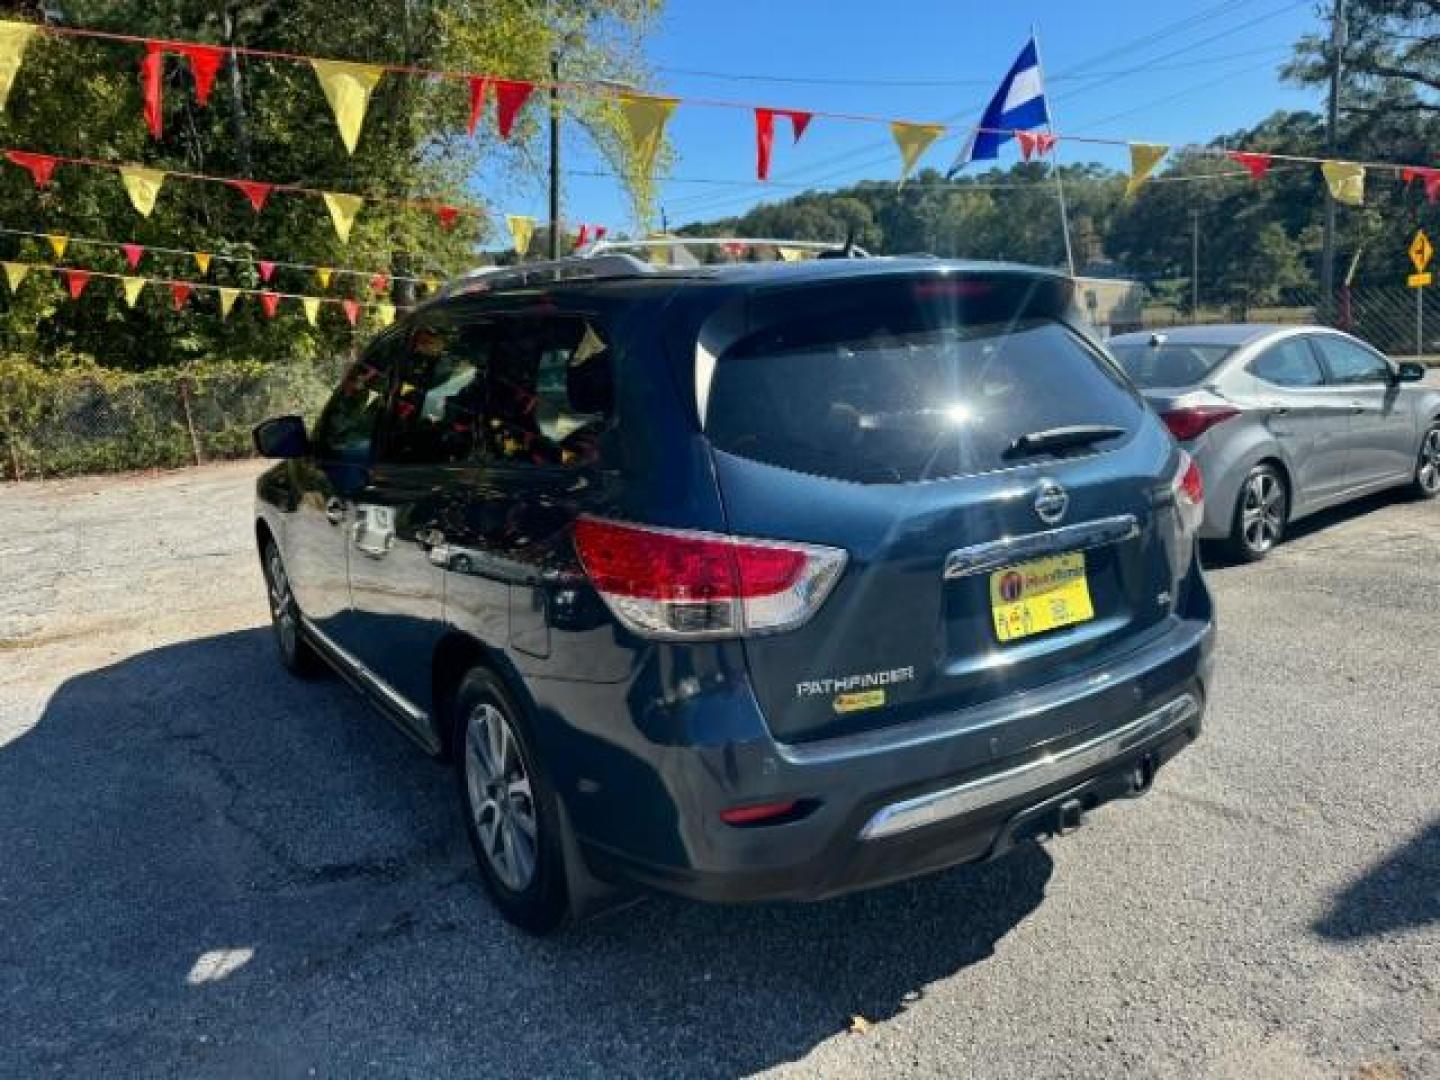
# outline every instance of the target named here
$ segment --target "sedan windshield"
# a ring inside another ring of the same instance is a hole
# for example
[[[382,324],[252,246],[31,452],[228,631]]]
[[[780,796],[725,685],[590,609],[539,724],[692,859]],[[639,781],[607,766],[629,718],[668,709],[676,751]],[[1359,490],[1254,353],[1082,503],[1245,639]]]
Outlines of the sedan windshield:
[[[1193,386],[1204,380],[1233,352],[1233,346],[1213,344],[1163,341],[1158,343],[1111,344],[1110,349],[1132,381],[1141,388]]]

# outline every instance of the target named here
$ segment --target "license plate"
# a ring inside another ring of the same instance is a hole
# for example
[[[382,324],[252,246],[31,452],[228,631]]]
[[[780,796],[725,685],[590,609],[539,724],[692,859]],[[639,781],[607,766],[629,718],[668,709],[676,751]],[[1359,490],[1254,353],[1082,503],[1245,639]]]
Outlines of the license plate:
[[[1084,552],[1076,552],[1029,561],[996,571],[990,575],[990,592],[994,625],[999,642],[1007,642],[1093,619],[1094,611],[1088,587]]]

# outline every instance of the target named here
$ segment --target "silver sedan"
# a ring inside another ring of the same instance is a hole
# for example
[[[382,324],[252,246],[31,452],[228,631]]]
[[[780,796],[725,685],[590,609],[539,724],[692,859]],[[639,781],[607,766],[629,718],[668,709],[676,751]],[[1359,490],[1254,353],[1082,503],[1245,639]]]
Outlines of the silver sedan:
[[[1250,562],[1264,557],[1282,537],[1289,524],[1309,514],[1386,488],[1409,486],[1419,498],[1440,495],[1440,389],[1417,385],[1427,374],[1421,364],[1394,361],[1347,334],[1316,326],[1214,325],[1120,335],[1110,340],[1109,348],[1183,446],[1199,461],[1207,493],[1201,536],[1226,539],[1234,557]]]

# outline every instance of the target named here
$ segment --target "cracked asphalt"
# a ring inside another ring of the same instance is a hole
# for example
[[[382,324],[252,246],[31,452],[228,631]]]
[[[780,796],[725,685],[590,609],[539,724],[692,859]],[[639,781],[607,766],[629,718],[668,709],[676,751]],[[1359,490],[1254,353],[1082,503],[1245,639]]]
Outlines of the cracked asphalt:
[[[1147,798],[1102,809],[1079,833],[998,861],[820,905],[717,908],[653,898],[544,942],[513,932],[485,907],[464,841],[450,779],[335,680],[299,683],[274,662],[249,523],[253,463],[156,475],[0,487],[0,1062],[0,1076],[622,1076],[1245,1077],[1440,1077],[1440,506],[1381,497],[1306,526],[1265,564],[1212,572],[1222,620],[1216,686],[1204,739],[1163,772]]]

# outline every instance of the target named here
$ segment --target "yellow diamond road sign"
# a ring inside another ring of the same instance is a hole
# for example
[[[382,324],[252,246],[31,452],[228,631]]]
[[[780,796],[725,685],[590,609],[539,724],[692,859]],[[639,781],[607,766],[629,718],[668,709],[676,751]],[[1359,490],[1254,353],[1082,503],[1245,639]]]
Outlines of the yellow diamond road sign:
[[[1428,237],[1423,230],[1419,230],[1415,235],[1409,248],[1408,253],[1417,274],[1423,273],[1433,258],[1434,250]]]

